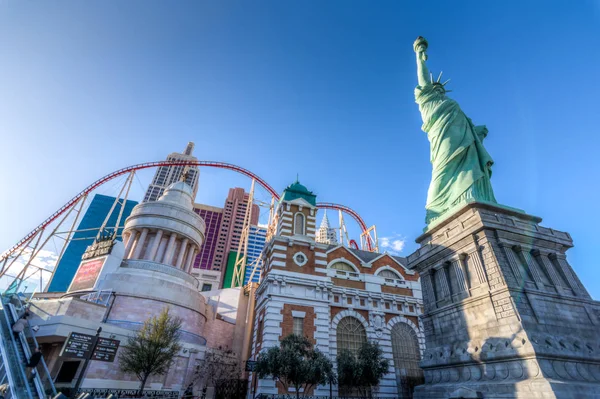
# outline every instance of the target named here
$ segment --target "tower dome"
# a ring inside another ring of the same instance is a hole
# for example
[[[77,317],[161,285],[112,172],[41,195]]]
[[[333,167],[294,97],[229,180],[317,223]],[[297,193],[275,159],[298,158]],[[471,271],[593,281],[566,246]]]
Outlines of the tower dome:
[[[178,181],[178,182],[171,184],[165,191],[158,201],[163,201],[168,202],[182,206],[188,209],[193,208],[193,191],[191,187],[186,183],[182,181]]]
[[[316,195],[310,191],[303,185],[297,180],[285,189],[281,198],[281,201],[291,201],[295,199],[301,198],[307,201],[310,205],[316,206]]]

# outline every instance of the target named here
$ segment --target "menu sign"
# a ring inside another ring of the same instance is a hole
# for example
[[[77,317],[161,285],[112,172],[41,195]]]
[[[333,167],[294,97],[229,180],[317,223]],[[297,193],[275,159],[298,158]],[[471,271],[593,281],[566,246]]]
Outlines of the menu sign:
[[[83,334],[79,333],[71,332],[68,337],[62,350],[60,356],[71,358],[84,359],[88,359],[95,345],[96,337],[91,335]]]
[[[107,258],[105,257],[103,258],[97,259],[81,262],[76,274],[68,290],[68,292],[83,290],[89,290],[93,288],[105,262]]]
[[[109,362],[113,362],[115,358],[120,342],[119,340],[110,339],[104,338],[98,338],[95,348],[91,356],[91,360],[95,360]]]

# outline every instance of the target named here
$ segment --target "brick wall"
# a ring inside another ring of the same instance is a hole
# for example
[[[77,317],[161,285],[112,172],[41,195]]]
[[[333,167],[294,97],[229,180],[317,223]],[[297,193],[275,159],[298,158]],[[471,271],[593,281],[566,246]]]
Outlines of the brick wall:
[[[314,336],[316,329],[314,322],[316,315],[313,307],[303,306],[299,305],[285,304],[281,312],[283,316],[283,320],[280,324],[282,330],[282,334],[280,340],[293,333],[293,318],[292,311],[296,311],[305,312],[305,314],[303,326],[304,336],[308,337],[310,341],[314,344],[316,343]]]
[[[413,290],[408,288],[396,287],[395,287],[384,285],[381,286],[381,290],[384,294],[385,293],[408,296],[413,296]]]
[[[365,283],[360,281],[351,280],[338,278],[332,278],[331,280],[335,286],[341,286],[345,287],[358,289],[363,290],[365,290]]]
[[[419,276],[415,273],[414,275],[408,274],[404,267],[400,266],[395,259],[386,254],[372,263],[371,267],[369,268],[361,266],[361,261],[354,254],[344,247],[340,247],[327,254],[327,261],[328,263],[336,259],[343,258],[357,267],[360,273],[369,274],[374,274],[381,266],[388,266],[400,273],[405,280],[410,281],[418,281]]]

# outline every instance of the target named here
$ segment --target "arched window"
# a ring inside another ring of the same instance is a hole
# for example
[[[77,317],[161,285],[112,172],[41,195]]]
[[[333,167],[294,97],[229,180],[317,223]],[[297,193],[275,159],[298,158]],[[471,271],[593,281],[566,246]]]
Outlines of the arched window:
[[[299,212],[300,213],[296,213],[294,220],[294,234],[297,235],[304,235],[305,227],[305,218],[303,214]]]
[[[386,283],[395,284],[405,284],[405,282],[400,275],[396,272],[388,269],[385,269],[380,271],[377,275],[384,278]]]
[[[357,318],[348,316],[341,319],[337,327],[336,335],[338,355],[344,349],[348,350],[356,356],[361,346],[367,342],[366,332],[364,326]],[[340,397],[370,397],[369,392],[364,392],[364,389],[353,388],[340,385],[338,388]]]
[[[337,341],[337,346],[338,350],[347,349],[356,354],[363,343],[367,341],[365,328],[359,320],[353,317],[348,316],[341,319],[337,327],[336,335]]]
[[[355,270],[353,267],[346,263],[342,262],[336,262],[330,267],[333,269],[341,270],[342,271],[355,272]]]
[[[391,334],[392,348],[398,393],[398,397],[404,399],[412,399],[414,387],[424,383],[423,374],[419,366],[419,362],[421,358],[417,336],[412,327],[405,323],[399,322],[392,327]]]
[[[347,263],[343,262],[335,262],[328,268],[333,269],[335,269],[335,275],[338,276],[351,278],[356,279],[358,279],[360,275],[352,266]]]

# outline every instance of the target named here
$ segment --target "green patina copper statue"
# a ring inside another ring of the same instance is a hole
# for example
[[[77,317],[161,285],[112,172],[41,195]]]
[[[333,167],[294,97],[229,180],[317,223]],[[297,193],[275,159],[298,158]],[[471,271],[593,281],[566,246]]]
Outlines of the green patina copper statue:
[[[417,61],[418,77],[418,85],[415,90],[415,98],[420,110],[423,121],[422,130],[427,133],[430,144],[430,160],[432,164],[432,177],[428,192],[426,208],[426,221],[428,225],[451,208],[465,202],[478,201],[496,203],[490,180],[493,161],[482,143],[488,132],[486,126],[475,126],[460,108],[457,102],[446,96],[445,83],[440,82],[441,74],[435,82],[426,67],[428,42],[422,37],[418,37],[414,44]]]

